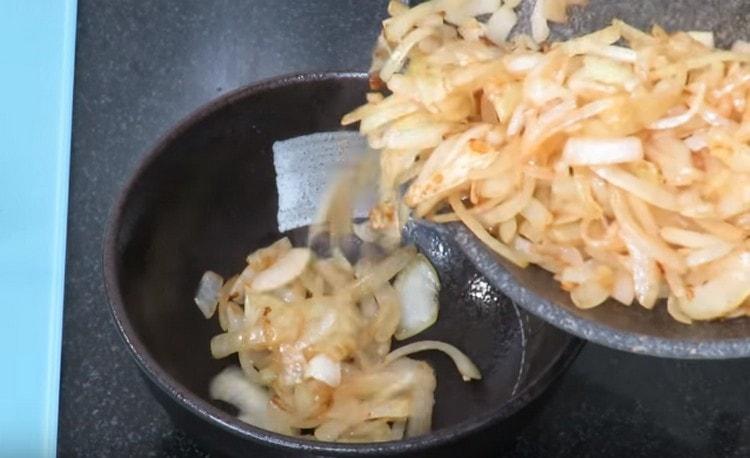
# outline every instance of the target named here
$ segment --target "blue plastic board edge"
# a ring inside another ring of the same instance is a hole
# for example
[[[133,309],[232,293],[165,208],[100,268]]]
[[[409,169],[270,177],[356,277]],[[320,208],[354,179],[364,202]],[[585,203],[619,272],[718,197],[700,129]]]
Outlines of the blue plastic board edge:
[[[75,0],[0,0],[0,331],[0,456],[26,457],[31,456],[51,457],[56,454],[66,230],[70,152],[75,37],[77,4]]]

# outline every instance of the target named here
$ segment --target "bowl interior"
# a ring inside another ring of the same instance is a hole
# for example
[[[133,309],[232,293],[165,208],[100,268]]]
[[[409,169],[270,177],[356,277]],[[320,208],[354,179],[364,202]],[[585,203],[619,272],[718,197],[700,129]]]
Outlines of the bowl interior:
[[[277,198],[272,148],[275,141],[315,132],[340,130],[339,117],[362,102],[367,83],[363,74],[331,74],[283,78],[229,94],[186,120],[149,154],[124,192],[114,213],[105,247],[105,273],[117,324],[146,375],[180,404],[239,436],[294,447],[305,442],[307,449],[330,452],[360,450],[355,446],[311,443],[265,432],[240,422],[208,399],[207,389],[210,379],[228,364],[237,364],[234,357],[214,361],[209,354],[209,339],[220,331],[216,320],[206,321],[191,300],[200,277],[207,268],[228,276],[242,269],[246,253],[277,239]],[[412,238],[437,266],[443,283],[439,323],[414,339],[443,339],[465,350],[477,363],[485,376],[481,383],[463,383],[448,358],[438,354],[419,355],[435,368],[438,379],[433,434],[412,440],[415,445],[445,441],[515,412],[549,383],[549,375],[558,372],[576,350],[578,341],[522,312],[483,279],[450,238],[442,239],[440,234],[417,230]],[[387,443],[368,450],[392,451]]]

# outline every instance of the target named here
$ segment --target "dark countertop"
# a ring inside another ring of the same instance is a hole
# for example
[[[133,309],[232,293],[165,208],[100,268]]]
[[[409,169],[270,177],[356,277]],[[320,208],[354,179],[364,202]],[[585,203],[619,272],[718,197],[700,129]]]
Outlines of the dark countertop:
[[[78,32],[65,303],[59,433],[60,456],[202,456],[206,455],[191,439],[173,428],[162,408],[151,398],[110,318],[101,272],[101,246],[104,227],[114,196],[143,153],[172,125],[202,104],[228,90],[277,74],[318,70],[367,69],[369,51],[385,9],[385,0],[319,0],[306,2],[290,0],[131,0],[105,1],[79,0]],[[747,390],[750,360],[705,362],[663,360],[631,355],[589,344],[556,386],[539,401],[517,417],[482,436],[482,445],[466,449],[493,455],[500,451],[512,456],[750,456],[750,395]],[[697,0],[672,2],[677,5],[702,4]]]

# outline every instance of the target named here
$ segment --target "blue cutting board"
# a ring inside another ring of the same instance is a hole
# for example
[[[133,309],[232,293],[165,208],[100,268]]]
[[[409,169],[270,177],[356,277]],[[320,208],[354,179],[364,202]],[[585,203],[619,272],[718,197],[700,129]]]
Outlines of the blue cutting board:
[[[0,457],[55,456],[56,450],[65,251],[76,13],[76,0],[0,0]]]

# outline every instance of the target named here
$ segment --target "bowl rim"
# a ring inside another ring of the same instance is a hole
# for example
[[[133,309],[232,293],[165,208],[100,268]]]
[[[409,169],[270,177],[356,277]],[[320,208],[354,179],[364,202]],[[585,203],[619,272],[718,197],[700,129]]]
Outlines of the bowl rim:
[[[671,338],[626,331],[614,328],[598,321],[577,315],[570,310],[537,294],[534,290],[524,287],[490,250],[467,229],[461,225],[453,224],[449,226],[459,246],[477,269],[494,286],[520,307],[551,325],[580,338],[606,347],[631,353],[649,356],[678,359],[713,360],[742,358],[750,356],[750,336],[743,338],[726,338],[707,341],[699,341],[681,338]],[[556,285],[550,274],[550,281]],[[539,268],[534,265],[528,268]]]
[[[247,424],[210,403],[190,390],[160,367],[140,338],[128,317],[118,281],[117,256],[117,237],[123,218],[123,211],[134,188],[146,171],[174,140],[217,111],[239,100],[265,91],[305,82],[350,79],[367,79],[367,73],[351,71],[330,71],[330,72],[296,73],[273,77],[232,90],[204,104],[181,119],[157,140],[138,161],[137,165],[122,186],[110,210],[103,241],[102,262],[105,288],[112,319],[131,356],[148,379],[171,399],[192,414],[239,438],[280,449],[342,455],[363,454],[382,454],[412,452],[450,443],[512,415],[539,396],[573,361],[585,342],[573,337],[557,358],[551,360],[527,386],[491,412],[467,419],[451,427],[412,438],[386,442],[350,443],[323,442],[283,435]]]

